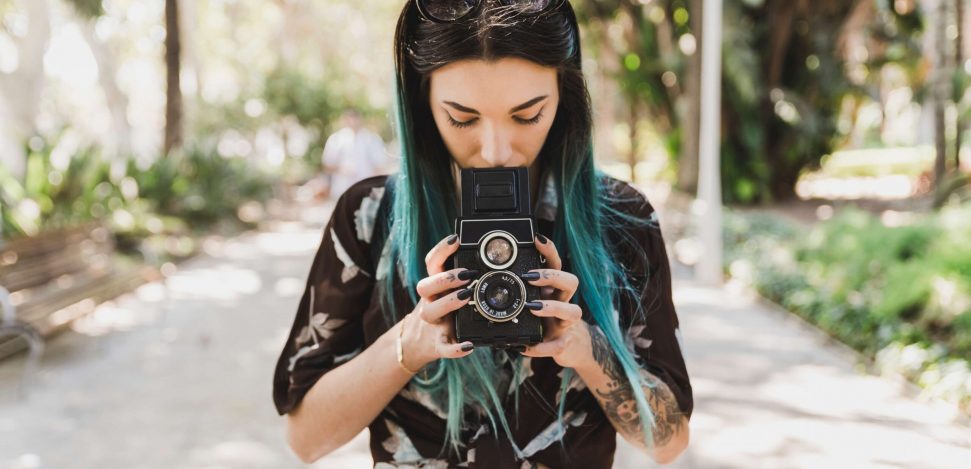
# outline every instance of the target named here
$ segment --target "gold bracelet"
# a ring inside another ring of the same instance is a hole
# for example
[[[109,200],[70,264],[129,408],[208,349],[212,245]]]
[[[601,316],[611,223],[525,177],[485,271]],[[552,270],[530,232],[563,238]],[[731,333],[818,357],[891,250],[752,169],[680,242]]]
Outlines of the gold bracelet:
[[[402,343],[402,339],[404,328],[404,318],[403,318],[400,325],[399,335],[396,339],[396,349],[397,361],[400,367],[405,371],[411,375],[414,375],[418,373],[417,371],[413,371],[406,367],[404,363],[404,359]]]

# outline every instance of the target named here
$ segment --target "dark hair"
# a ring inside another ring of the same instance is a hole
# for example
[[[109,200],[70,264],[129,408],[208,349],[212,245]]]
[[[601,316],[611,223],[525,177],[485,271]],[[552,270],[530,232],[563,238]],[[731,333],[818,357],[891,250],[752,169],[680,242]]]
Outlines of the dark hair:
[[[433,71],[450,63],[465,59],[480,59],[492,61],[507,57],[518,57],[542,65],[556,68],[560,100],[554,121],[539,157],[541,167],[551,163],[549,155],[561,153],[564,147],[586,148],[591,140],[591,104],[582,72],[579,33],[574,13],[568,2],[556,10],[539,15],[520,15],[515,8],[493,0],[484,0],[472,17],[450,23],[435,23],[420,16],[414,0],[409,0],[405,6],[399,19],[395,37],[395,55],[397,75],[411,115],[416,155],[422,155],[422,169],[440,173],[449,171],[450,156],[436,127],[429,104],[430,76]]]
[[[395,35],[397,127],[401,149],[401,172],[389,180],[394,196],[389,222],[389,262],[377,268],[376,280],[383,290],[382,304],[389,326],[408,311],[397,311],[393,294],[396,280],[410,293],[412,302],[418,302],[414,287],[427,273],[423,257],[437,242],[451,232],[455,213],[455,187],[451,171],[451,158],[432,116],[429,101],[429,75],[438,68],[466,58],[493,61],[510,56],[557,69],[559,103],[554,121],[538,157],[540,167],[550,171],[559,201],[553,239],[581,283],[575,298],[603,331],[632,386],[649,448],[653,445],[651,433],[654,418],[643,392],[643,386],[654,387],[642,377],[634,355],[626,346],[614,303],[618,293],[631,291],[621,267],[605,246],[605,230],[616,225],[613,220],[625,216],[607,206],[610,198],[593,163],[591,105],[582,70],[578,25],[572,6],[565,1],[556,9],[540,14],[523,14],[494,0],[485,0],[469,18],[449,23],[436,23],[422,18],[413,0],[408,0],[400,15]],[[430,380],[412,379],[420,391],[430,393],[437,402],[447,404],[447,441],[456,452],[461,444],[459,433],[467,400],[482,407],[497,434],[496,421],[511,435],[493,380],[497,367],[489,348],[483,348],[460,360],[440,360],[428,367],[435,370]],[[559,416],[562,421],[567,386],[577,378],[570,368],[562,374]],[[522,381],[522,357],[514,357],[513,389]],[[523,456],[515,442],[510,438],[514,451]]]

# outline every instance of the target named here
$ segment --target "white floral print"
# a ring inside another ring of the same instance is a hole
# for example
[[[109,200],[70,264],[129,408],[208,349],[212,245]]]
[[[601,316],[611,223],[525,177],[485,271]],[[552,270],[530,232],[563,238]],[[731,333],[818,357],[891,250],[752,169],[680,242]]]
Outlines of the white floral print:
[[[410,383],[399,392],[399,395],[407,399],[420,404],[432,412],[437,416],[443,420],[447,419],[447,412],[444,411],[432,397],[428,392],[421,389],[412,383]]]
[[[579,375],[579,374],[574,371],[572,374],[571,379],[565,391],[568,393],[572,390],[582,391],[582,390],[586,389],[586,384]],[[564,397],[559,389],[556,395],[556,404],[559,405],[560,400]],[[557,376],[562,382],[563,374],[567,369],[563,368],[557,375]]]
[[[385,187],[373,187],[370,191],[368,196],[362,199],[360,207],[354,213],[354,219],[357,239],[369,243],[373,237],[374,225],[376,216],[380,203],[385,191]]]
[[[535,212],[536,217],[551,221],[554,221],[558,205],[558,197],[555,189],[555,185],[552,174],[548,173],[543,183],[542,191],[540,193]]]
[[[523,449],[523,457],[529,457],[551,445],[555,441],[565,435],[566,429],[571,426],[575,427],[581,425],[587,416],[587,412],[580,412],[566,411],[563,416],[563,421],[566,425],[561,424],[559,421],[555,421],[548,426],[533,438]]]
[[[447,461],[438,459],[423,459],[406,433],[402,428],[389,420],[384,419],[386,425],[391,435],[382,443],[382,447],[387,451],[393,455],[393,461],[397,464],[379,463],[374,468],[403,468],[426,469],[447,469],[448,465]]]
[[[680,350],[684,353],[685,349],[683,336],[681,331],[679,327],[675,327],[674,332],[676,338],[679,345]]]
[[[641,336],[642,332],[646,329],[646,324],[639,324],[631,327],[628,332],[627,340],[631,342],[633,346],[631,349],[637,348],[640,349],[648,349],[654,341]]]
[[[367,275],[367,273],[360,269],[353,260],[342,245],[336,233],[332,227],[331,232],[331,236],[333,243],[335,252],[338,258],[344,265],[341,276],[342,283],[346,283],[360,273]]]

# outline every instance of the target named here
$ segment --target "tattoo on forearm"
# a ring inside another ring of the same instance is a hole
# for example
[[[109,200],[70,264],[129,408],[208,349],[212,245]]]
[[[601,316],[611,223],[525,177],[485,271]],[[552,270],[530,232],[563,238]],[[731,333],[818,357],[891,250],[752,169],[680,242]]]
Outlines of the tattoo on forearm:
[[[597,389],[593,390],[601,399],[606,414],[619,430],[635,441],[644,441],[644,433],[640,422],[639,413],[630,382],[624,372],[602,330],[596,326],[588,324],[592,343],[593,357],[609,380],[607,390]],[[655,415],[655,424],[653,428],[654,446],[665,446],[680,429],[682,422],[682,414],[673,393],[665,383],[645,370],[641,370],[642,377],[655,388],[644,387],[643,391]]]

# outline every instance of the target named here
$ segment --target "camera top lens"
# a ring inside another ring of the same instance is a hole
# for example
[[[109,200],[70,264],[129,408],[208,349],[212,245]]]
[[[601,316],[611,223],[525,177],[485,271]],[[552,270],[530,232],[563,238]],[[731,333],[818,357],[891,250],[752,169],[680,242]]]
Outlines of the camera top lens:
[[[479,250],[479,255],[482,262],[492,269],[504,269],[513,264],[516,259],[518,249],[516,243],[516,239],[509,233],[500,230],[496,230],[486,234],[480,239]]]
[[[512,256],[513,251],[512,244],[507,239],[500,237],[495,237],[486,244],[485,250],[486,256],[491,263],[496,264],[506,264]]]

